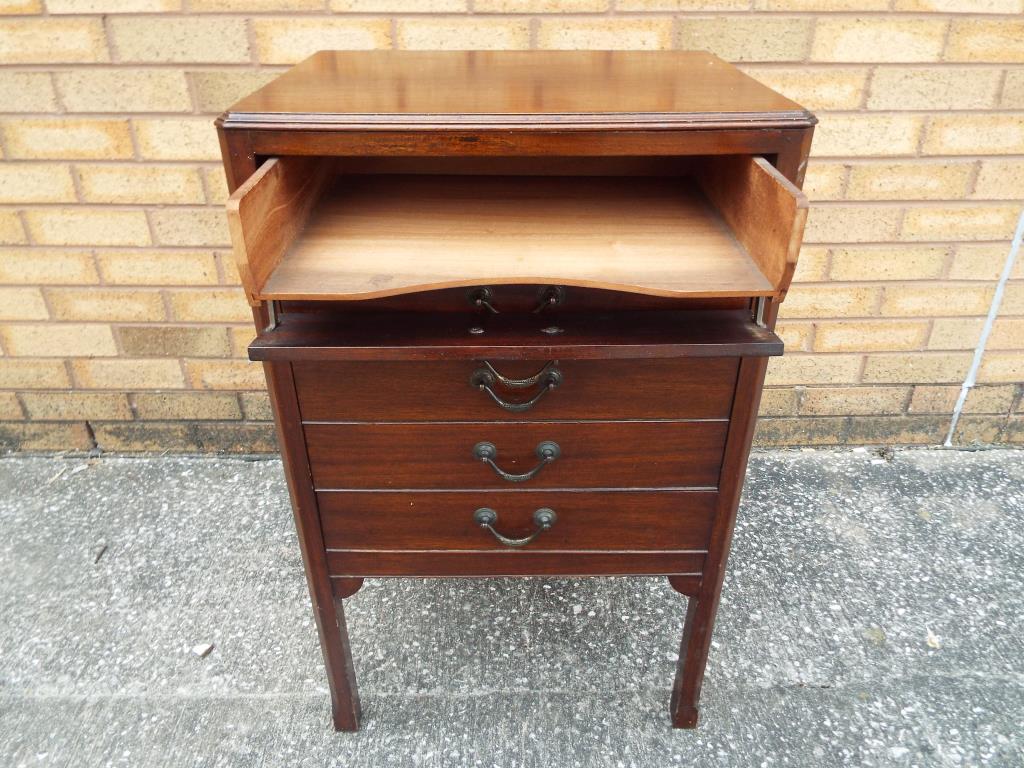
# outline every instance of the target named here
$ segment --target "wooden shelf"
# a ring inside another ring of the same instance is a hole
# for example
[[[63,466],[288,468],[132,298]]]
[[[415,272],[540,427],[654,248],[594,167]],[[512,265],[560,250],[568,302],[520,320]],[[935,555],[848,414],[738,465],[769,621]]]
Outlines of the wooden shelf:
[[[311,159],[283,158],[266,163],[229,203],[240,268],[251,300],[357,300],[463,286],[514,284],[553,284],[624,291],[667,297],[747,297],[777,295],[784,291],[796,260],[793,231],[802,229],[801,195],[762,160],[758,166],[745,157],[730,181],[700,185],[700,177],[643,177],[427,175],[335,175]],[[706,178],[720,179],[722,167]]]
[[[277,328],[262,331],[249,347],[250,360],[331,360],[528,359],[619,359],[782,355],[783,343],[773,332],[752,322],[749,310],[665,311],[594,313],[558,318],[547,315],[504,314],[487,317],[483,333],[471,333],[469,328],[481,322],[479,315],[466,313],[361,313],[356,315],[334,312],[284,313]],[[553,336],[543,330],[555,323],[561,331]]]

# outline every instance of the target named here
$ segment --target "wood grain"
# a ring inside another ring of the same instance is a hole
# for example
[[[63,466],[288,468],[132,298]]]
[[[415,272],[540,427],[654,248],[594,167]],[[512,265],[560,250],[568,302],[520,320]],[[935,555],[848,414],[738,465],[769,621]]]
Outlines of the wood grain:
[[[332,177],[333,160],[321,158],[290,158],[285,160],[272,159],[265,163],[231,195],[227,203],[228,219],[238,270],[250,304],[259,304],[258,293],[306,223],[326,181]]]
[[[445,360],[648,359],[691,357],[772,356],[782,354],[783,344],[773,332],[754,323],[748,310],[695,312],[612,312],[581,314],[510,314],[492,315],[442,312],[350,314],[307,311],[283,315],[277,329],[262,330],[249,348],[250,360]],[[547,334],[544,329],[554,327],[559,332]]]
[[[727,422],[616,422],[472,423],[456,424],[309,424],[305,428],[313,481],[316,489],[390,489],[681,488],[685,487],[716,488],[727,426]],[[544,440],[557,441],[563,454],[528,482],[513,484],[497,476],[493,469],[472,456],[477,442],[490,441],[498,448],[497,465],[509,473],[523,473],[538,464],[535,447]]]
[[[471,375],[482,366],[473,361],[395,362],[296,362],[293,367],[304,421],[507,421],[633,419],[725,419],[729,417],[738,358],[652,360],[640,366],[631,361],[559,361],[555,367],[563,382],[524,414],[504,410],[471,384]],[[498,361],[496,368],[502,375],[527,377],[545,368],[545,360],[517,362]],[[531,397],[539,387],[511,390],[498,384],[494,391],[512,402]]]
[[[788,289],[796,266],[807,216],[808,202],[804,194],[763,158],[739,156],[704,160],[705,171],[697,175],[704,192],[720,213],[746,251],[757,264],[760,271],[778,291],[780,300]]]
[[[494,509],[499,516],[494,528],[509,537],[527,537],[535,528],[532,518],[535,509],[546,507],[555,510],[558,521],[524,548],[529,551],[548,550],[706,550],[717,499],[716,492],[565,492],[471,491],[428,493],[354,492],[318,493],[325,542],[328,549],[442,550],[503,550],[507,547],[473,521],[473,512],[482,506]]]
[[[723,128],[740,124],[764,127],[807,126],[815,120],[806,110],[707,52],[570,51],[322,51],[231,107],[222,120],[227,127],[292,127],[336,130],[406,126],[424,132],[467,127],[494,130],[622,130],[645,126],[668,128]]]
[[[323,197],[303,234],[297,238],[257,293],[260,299],[368,299],[414,291],[488,284],[556,284],[638,292],[653,295],[702,297],[771,295],[775,289],[692,184],[680,179],[645,178],[481,176],[362,175],[340,177],[332,191]],[[765,217],[784,214],[765,197]]]
[[[563,552],[481,551],[366,551],[328,550],[327,555],[328,568],[333,577],[383,577],[392,576],[425,577],[524,576],[645,575],[685,575],[699,577],[706,557],[700,552],[579,552],[567,553]]]

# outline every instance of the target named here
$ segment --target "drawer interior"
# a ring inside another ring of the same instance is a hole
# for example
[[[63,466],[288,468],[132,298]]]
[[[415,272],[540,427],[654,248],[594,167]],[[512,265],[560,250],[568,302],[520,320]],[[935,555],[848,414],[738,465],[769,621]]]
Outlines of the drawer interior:
[[[421,291],[482,285],[553,284],[683,298],[783,296],[792,277],[806,216],[806,198],[762,157],[723,156],[690,159],[668,175],[599,175],[568,166],[573,175],[538,174],[473,172],[438,165],[433,172],[364,172],[331,158],[276,157],[267,161],[229,198],[228,213],[239,269],[250,301],[369,300]]]

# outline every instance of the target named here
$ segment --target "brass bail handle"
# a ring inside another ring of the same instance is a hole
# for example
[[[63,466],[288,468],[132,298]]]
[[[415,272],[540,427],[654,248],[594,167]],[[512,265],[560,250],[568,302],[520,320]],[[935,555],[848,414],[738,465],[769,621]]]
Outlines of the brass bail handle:
[[[524,412],[529,410],[539,402],[547,393],[560,385],[563,380],[563,375],[557,367],[557,361],[549,361],[542,369],[532,376],[522,379],[514,379],[500,374],[490,362],[484,361],[483,366],[472,373],[470,380],[472,386],[484,392],[500,407],[511,412]],[[516,389],[537,385],[542,388],[531,398],[520,402],[506,401],[494,389],[495,384],[499,382],[509,388]]]
[[[539,460],[538,464],[528,471],[521,474],[512,474],[500,468],[495,462],[497,455],[497,448],[492,442],[482,441],[476,444],[473,449],[473,457],[477,460],[489,465],[499,477],[509,482],[517,483],[529,480],[536,476],[545,466],[555,461],[561,454],[560,446],[555,441],[543,441],[536,446],[535,454]]]
[[[557,514],[551,508],[539,508],[533,514],[533,520],[536,527],[532,533],[522,538],[511,538],[502,534],[493,527],[498,518],[497,512],[490,508],[482,507],[475,511],[473,517],[474,522],[482,528],[490,531],[499,542],[508,547],[521,547],[527,545],[543,532],[551,528],[557,521]]]

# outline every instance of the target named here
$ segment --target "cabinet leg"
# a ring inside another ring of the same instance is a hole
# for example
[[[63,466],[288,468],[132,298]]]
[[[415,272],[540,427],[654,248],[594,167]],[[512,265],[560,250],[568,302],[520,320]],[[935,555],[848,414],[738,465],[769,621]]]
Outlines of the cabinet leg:
[[[361,709],[341,597],[332,600],[333,616],[325,617],[322,625],[325,636],[323,645],[332,702],[332,718],[335,730],[342,731],[358,731]]]
[[[706,665],[717,602],[711,595],[699,595],[689,598],[676,673],[670,704],[670,711],[673,728],[696,728],[699,713],[698,704]]]

